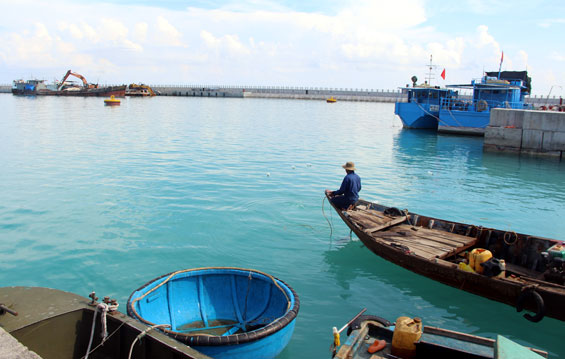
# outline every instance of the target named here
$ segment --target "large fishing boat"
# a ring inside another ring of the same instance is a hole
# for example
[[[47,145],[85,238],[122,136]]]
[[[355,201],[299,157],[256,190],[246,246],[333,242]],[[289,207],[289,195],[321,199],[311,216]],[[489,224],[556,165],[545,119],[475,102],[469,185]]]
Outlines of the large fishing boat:
[[[524,97],[530,93],[531,87],[531,80],[526,71],[504,71],[500,72],[487,72],[481,79],[473,80],[470,84],[448,85],[446,88],[472,90],[472,97],[469,101],[459,98],[443,98],[439,112],[438,127],[438,132],[483,136],[490,121],[490,109],[497,108],[528,109],[532,106],[524,103]]]
[[[407,102],[395,102],[395,113],[401,120],[404,128],[413,129],[437,129],[439,116],[440,104],[443,99],[457,99],[457,92],[436,86],[430,86],[426,84],[420,85],[416,85],[417,79],[413,78],[414,82],[413,86],[400,89],[407,95]]]
[[[43,95],[58,96],[87,96],[108,97],[112,96],[119,97],[125,97],[126,85],[111,86],[101,87],[97,84],[88,83],[86,79],[81,75],[68,70],[63,79],[49,84],[44,80],[33,79],[25,81],[21,79],[13,81],[12,92],[15,95],[26,95],[39,96]],[[78,78],[82,81],[82,85],[69,82],[67,80],[70,75]]]
[[[517,311],[525,309],[533,311],[536,315],[524,314],[526,319],[537,323],[545,316],[565,321],[565,243],[561,241],[508,231],[461,223],[420,215],[396,208],[359,200],[354,208],[344,211],[334,208],[341,218],[359,238],[367,248],[383,258],[409,270],[445,284],[516,307]]]
[[[429,72],[426,81],[422,84],[417,84],[418,78],[412,75],[412,87],[407,86],[400,89],[407,99],[406,101],[397,101],[395,104],[395,113],[401,120],[404,128],[411,129],[437,129],[438,125],[440,105],[443,99],[456,99],[459,94],[455,91],[431,85],[432,78],[432,71],[436,66],[432,64],[432,58],[430,55],[430,63],[428,67]]]

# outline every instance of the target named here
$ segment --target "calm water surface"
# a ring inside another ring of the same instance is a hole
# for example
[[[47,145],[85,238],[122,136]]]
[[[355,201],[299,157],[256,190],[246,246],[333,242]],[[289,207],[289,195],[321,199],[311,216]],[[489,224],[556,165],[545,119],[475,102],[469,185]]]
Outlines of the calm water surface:
[[[554,160],[482,153],[482,139],[439,135],[432,132],[404,131],[393,114],[393,104],[249,99],[180,98],[123,99],[120,107],[104,107],[102,99],[1,96],[0,129],[0,286],[22,285],[51,287],[87,296],[92,291],[119,299],[122,311],[131,292],[154,277],[180,269],[209,266],[233,266],[260,269],[288,282],[299,294],[301,307],[293,339],[280,358],[328,358],[333,326],[340,327],[363,308],[392,320],[401,315],[422,317],[425,324],[491,337],[498,333],[525,344],[550,351],[553,357],[565,357],[562,341],[563,322],[547,318],[537,325],[524,320],[515,309],[423,278],[375,256],[359,242],[323,200],[324,188],[337,189],[344,175],[341,164],[353,160],[363,181],[362,198],[433,216],[565,240],[565,164]]]

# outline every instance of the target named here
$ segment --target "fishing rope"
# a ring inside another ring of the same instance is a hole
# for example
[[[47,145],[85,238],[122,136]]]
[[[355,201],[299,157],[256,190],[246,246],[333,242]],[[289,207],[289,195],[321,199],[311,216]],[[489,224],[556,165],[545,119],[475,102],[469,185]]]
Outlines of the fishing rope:
[[[93,340],[96,321],[96,317],[99,309],[101,312],[101,319],[102,329],[101,331],[102,341],[100,345],[106,341],[108,337],[106,316],[108,311],[114,311],[118,309],[118,304],[113,305],[109,305],[105,303],[99,303],[94,311],[93,322],[92,324],[90,337],[86,355],[85,354],[84,359],[88,359],[89,354],[95,350],[90,350]]]
[[[250,290],[251,282],[252,278],[251,271],[249,272],[247,289],[246,293],[243,317],[243,321],[245,324],[246,320],[247,311],[248,295]]]
[[[333,227],[330,221],[327,217],[325,213],[324,207],[325,201],[327,197],[328,196],[324,196],[323,198],[322,205],[322,212],[324,217],[328,223],[330,228],[330,237],[332,236],[333,232]],[[331,213],[330,211],[330,215],[331,217]]]
[[[103,341],[95,347],[84,356],[80,359],[87,359],[89,354],[93,353],[95,351],[101,346],[104,344],[104,341]],[[107,336],[106,340],[110,339],[116,332],[118,332],[121,327],[127,323],[125,322],[121,322],[121,323],[112,333]]]
[[[180,270],[172,273],[161,283],[145,293],[139,297],[131,301],[131,308],[133,312],[137,315],[142,322],[150,324],[155,324],[150,322],[143,319],[139,314],[135,308],[134,304],[159,288],[171,280],[175,275],[195,271],[205,270],[210,269],[218,269],[223,270],[228,269],[249,271],[250,276],[252,272],[263,275],[271,279],[275,286],[282,292],[285,297],[287,301],[287,312],[291,307],[291,301],[288,295],[284,289],[278,284],[276,279],[271,275],[257,270],[249,269],[245,269],[234,267],[203,267],[199,268]],[[201,334],[194,334],[192,335],[207,336],[214,336],[212,335],[203,333]]]
[[[437,122],[440,122],[445,125],[448,125],[438,117],[433,114],[429,112],[420,105],[421,104],[416,102],[417,106],[425,113],[433,117],[439,121]]]
[[[515,244],[518,240],[518,235],[516,232],[512,231],[506,231],[503,237],[504,242],[508,245],[511,246]],[[514,236],[514,241],[512,242],[510,242],[511,237],[512,239],[512,233]]]
[[[108,335],[107,328],[107,326],[106,315],[108,311],[108,305],[105,303],[100,303],[96,308],[101,310],[101,316],[102,332],[101,330],[102,341],[105,341]]]
[[[86,359],[88,359],[88,355],[90,354],[90,350],[92,343],[92,342],[94,335],[94,331],[96,322],[96,318],[98,310],[98,307],[96,307],[93,318],[92,323],[91,332],[88,346],[87,347],[87,352],[85,356],[83,357]]]
[[[128,359],[131,359],[132,354],[134,346],[138,340],[142,339],[144,336],[148,334],[148,332],[156,328],[161,328],[172,327],[168,324],[160,324],[158,325],[154,325],[149,327],[145,329],[135,338],[130,347],[129,356],[128,354]]]

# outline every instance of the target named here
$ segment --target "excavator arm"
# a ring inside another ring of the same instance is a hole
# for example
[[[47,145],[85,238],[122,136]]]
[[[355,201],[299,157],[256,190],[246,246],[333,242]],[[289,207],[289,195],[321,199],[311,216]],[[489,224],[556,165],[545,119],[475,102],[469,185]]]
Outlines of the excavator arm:
[[[71,75],[78,78],[83,82],[83,86],[86,88],[96,88],[99,86],[97,85],[88,83],[85,77],[77,73],[74,73],[70,70],[68,70],[61,82],[59,88],[60,89],[63,87],[64,83],[70,75]]]

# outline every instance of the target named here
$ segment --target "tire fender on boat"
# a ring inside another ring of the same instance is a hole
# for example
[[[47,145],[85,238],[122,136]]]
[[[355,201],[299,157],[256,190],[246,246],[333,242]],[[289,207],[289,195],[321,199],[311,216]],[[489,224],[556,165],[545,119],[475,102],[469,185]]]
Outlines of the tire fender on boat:
[[[536,304],[536,314],[532,316],[528,313],[523,315],[526,319],[532,322],[539,322],[544,318],[545,314],[545,305],[543,299],[540,294],[535,291],[535,288],[531,287],[526,287],[528,288],[523,289],[517,300],[516,311],[520,313],[523,309],[524,303],[528,298],[532,298]]]
[[[480,112],[487,110],[488,106],[488,103],[484,100],[479,100],[477,104],[477,111]]]

